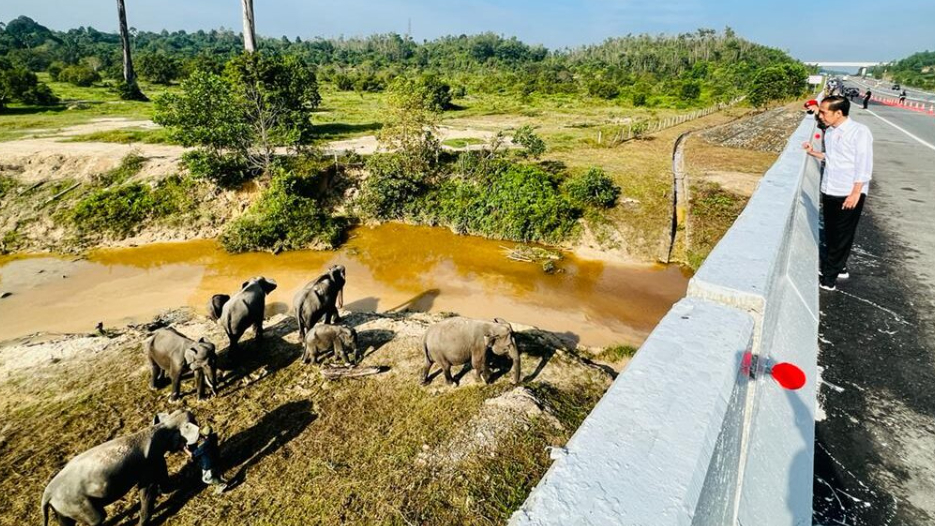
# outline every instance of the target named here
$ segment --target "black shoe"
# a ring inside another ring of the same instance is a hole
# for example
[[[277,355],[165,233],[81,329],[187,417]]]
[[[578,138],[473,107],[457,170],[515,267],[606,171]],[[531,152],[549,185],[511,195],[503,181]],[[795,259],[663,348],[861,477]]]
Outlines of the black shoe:
[[[834,281],[827,279],[823,278],[819,280],[819,287],[824,290],[831,291],[836,290],[836,285]]]
[[[850,275],[848,271],[847,268],[844,268],[838,276],[838,279],[847,279],[851,276]]]

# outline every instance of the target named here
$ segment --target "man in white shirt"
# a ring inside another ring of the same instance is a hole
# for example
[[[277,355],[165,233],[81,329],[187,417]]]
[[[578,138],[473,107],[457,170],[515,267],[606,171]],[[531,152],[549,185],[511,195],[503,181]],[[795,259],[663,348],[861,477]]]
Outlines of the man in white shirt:
[[[828,127],[824,135],[825,152],[815,151],[810,141],[803,144],[806,153],[826,162],[821,185],[824,234],[826,250],[821,262],[820,288],[834,291],[838,277],[847,277],[846,265],[851,249],[871,178],[873,161],[873,138],[869,128],[848,118],[850,103],[845,97],[833,96],[823,99],[820,105],[819,117]]]

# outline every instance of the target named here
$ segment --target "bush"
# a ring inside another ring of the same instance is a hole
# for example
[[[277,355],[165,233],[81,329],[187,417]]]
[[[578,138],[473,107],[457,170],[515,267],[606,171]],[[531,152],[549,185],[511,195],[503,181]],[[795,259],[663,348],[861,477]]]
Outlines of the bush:
[[[354,91],[354,80],[348,75],[343,73],[335,74],[334,83],[337,89],[341,91]]]
[[[137,69],[141,77],[154,83],[167,85],[173,80],[177,79],[181,72],[181,64],[178,60],[167,54],[162,51],[158,52],[141,53],[137,61]]]
[[[112,88],[122,100],[145,101],[149,100],[142,92],[137,84],[129,84],[122,80],[121,80]]]
[[[576,221],[582,211],[560,192],[554,176],[534,166],[522,165],[509,165],[503,169],[480,180],[457,178],[448,179],[441,186],[435,201],[426,203],[428,211],[438,222],[446,224],[459,232],[530,242],[559,243],[572,235],[576,228]]]
[[[73,65],[63,68],[58,75],[58,79],[63,82],[67,82],[80,87],[89,87],[101,80],[101,76],[96,71],[85,65]]]
[[[693,101],[698,99],[701,93],[701,86],[699,82],[695,81],[690,81],[682,84],[680,91],[680,98],[685,101]]]
[[[51,63],[47,69],[47,73],[48,73],[52,81],[59,81],[59,76],[61,72],[66,66],[62,61],[56,61]]]
[[[534,132],[532,126],[526,125],[516,130],[513,136],[513,141],[518,144],[524,147],[525,154],[531,157],[536,158],[540,157],[546,150],[545,142]]]
[[[307,248],[313,245],[337,246],[343,231],[342,225],[326,214],[314,198],[315,178],[285,173],[281,173],[273,177],[269,188],[254,202],[243,216],[228,224],[220,239],[222,245],[227,251],[236,253],[254,250],[295,250]]]
[[[97,234],[106,233],[118,238],[123,238],[134,234],[142,222],[152,214],[155,202],[150,188],[140,183],[134,183],[124,186],[96,190],[79,200],[68,215],[80,234]]]
[[[49,105],[57,103],[59,100],[46,84],[39,82],[36,74],[21,66],[13,66],[7,61],[0,57],[0,110],[4,109],[9,102],[17,100],[25,104],[36,105]]]
[[[382,220],[404,218],[412,203],[426,190],[425,183],[429,175],[423,171],[413,171],[412,165],[403,153],[372,154],[368,159],[366,165],[369,175],[362,185],[357,204],[358,212],[364,217]]]
[[[205,149],[196,149],[183,153],[182,158],[182,165],[187,168],[192,176],[197,179],[206,179],[222,187],[235,187],[256,175],[250,169],[247,162],[243,157],[233,153],[224,154]]]
[[[586,172],[568,179],[563,185],[563,189],[571,199],[580,204],[609,208],[613,206],[622,191],[601,168],[592,167]]]
[[[638,107],[647,105],[647,99],[648,97],[646,93],[642,91],[639,91],[632,94],[632,101],[633,105]]]
[[[115,168],[97,177],[95,182],[101,187],[105,187],[122,183],[139,173],[146,161],[146,157],[140,155],[134,151],[123,157],[120,164]]]
[[[619,94],[619,90],[616,84],[610,81],[595,79],[588,84],[588,94],[592,96],[608,100],[616,98]]]

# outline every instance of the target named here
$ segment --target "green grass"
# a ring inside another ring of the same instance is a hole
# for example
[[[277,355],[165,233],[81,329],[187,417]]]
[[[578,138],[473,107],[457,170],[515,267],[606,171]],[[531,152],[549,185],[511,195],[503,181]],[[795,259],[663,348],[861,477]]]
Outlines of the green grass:
[[[159,128],[146,130],[140,129],[122,129],[102,131],[79,135],[69,137],[61,142],[104,142],[124,144],[144,143],[145,144],[178,144],[171,140],[168,130]]]
[[[638,348],[631,345],[615,345],[606,347],[596,356],[598,359],[605,360],[612,362],[617,362],[627,358],[632,358],[637,352]]]
[[[471,145],[476,145],[485,144],[485,141],[475,138],[453,138],[444,141],[440,144],[454,148],[464,148]]]

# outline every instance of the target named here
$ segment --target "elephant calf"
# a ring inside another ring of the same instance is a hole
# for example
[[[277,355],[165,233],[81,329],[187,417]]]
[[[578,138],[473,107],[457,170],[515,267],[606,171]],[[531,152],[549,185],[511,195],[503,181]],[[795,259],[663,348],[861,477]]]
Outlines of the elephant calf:
[[[306,335],[304,352],[302,358],[303,362],[307,364],[313,359],[318,364],[319,353],[333,348],[335,356],[344,362],[356,364],[360,362],[361,358],[357,342],[357,332],[353,329],[337,325],[321,324],[311,329]],[[351,357],[349,362],[348,357],[349,353]]]
[[[121,498],[134,487],[138,487],[141,506],[139,524],[143,526],[148,524],[152,507],[160,485],[164,487],[168,480],[168,472],[165,459],[167,453],[181,450],[185,444],[194,443],[198,437],[198,427],[192,414],[188,411],[180,410],[163,417],[154,425],[136,433],[110,440],[74,457],[52,479],[45,488],[41,500],[43,524],[47,526],[50,508],[58,516],[60,524],[74,525],[77,520],[89,526],[100,526],[107,516],[104,507]]]
[[[160,379],[168,375],[172,383],[172,394],[170,399],[174,401],[180,399],[180,387],[182,375],[190,369],[194,373],[199,400],[205,398],[205,382],[210,387],[212,394],[217,395],[217,360],[214,344],[202,337],[197,341],[191,339],[171,328],[156,330],[143,344],[144,351],[150,363],[152,372],[151,388],[156,389]]]
[[[422,373],[422,385],[429,384],[429,373],[434,362],[438,363],[442,368],[446,381],[449,385],[456,383],[450,372],[451,366],[471,362],[477,380],[489,383],[489,373],[486,359],[488,350],[498,355],[509,355],[513,362],[511,371],[513,384],[518,384],[520,380],[520,359],[512,329],[509,323],[500,319],[490,322],[459,317],[453,317],[434,324],[428,328],[423,338],[423,348],[426,360]]]

